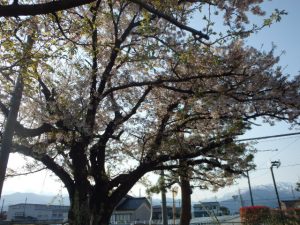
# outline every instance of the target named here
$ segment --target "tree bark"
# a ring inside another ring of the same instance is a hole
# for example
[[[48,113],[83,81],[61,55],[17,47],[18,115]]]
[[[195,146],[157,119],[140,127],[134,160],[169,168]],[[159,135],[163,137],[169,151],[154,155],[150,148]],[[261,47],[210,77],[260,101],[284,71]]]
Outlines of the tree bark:
[[[106,199],[106,197],[99,193],[94,193],[94,196],[90,193],[86,195],[86,198],[82,198],[82,194],[76,189],[73,196],[70,196],[70,201],[71,205],[69,213],[69,224],[72,225],[109,225],[111,216],[113,212],[114,206],[112,202],[106,201],[102,201],[99,199]],[[92,200],[95,196],[99,201]]]
[[[75,7],[91,3],[97,0],[58,0],[60,1],[55,1],[37,4],[22,4],[0,5],[0,17],[5,16],[3,17],[7,17],[22,16],[22,15],[27,16],[32,15],[30,16],[38,15],[54,13],[58,11],[64,10]]]
[[[190,224],[191,216],[191,196],[192,190],[190,184],[190,180],[188,174],[188,166],[185,165],[182,169],[180,176],[181,195],[181,199],[182,203],[181,206],[180,225],[188,225]]]
[[[23,77],[26,72],[27,68],[27,61],[30,60],[29,55],[31,51],[34,42],[32,37],[28,35],[23,52],[23,57],[24,55],[25,62],[20,65],[21,68],[17,78],[15,86],[10,102],[10,107],[5,126],[2,139],[0,155],[0,198],[2,194],[3,185],[5,178],[6,170],[9,158],[9,155],[11,151],[12,141],[17,121],[17,118],[21,102],[24,86]]]
[[[5,178],[6,170],[9,158],[9,156],[11,149],[13,136],[18,114],[22,96],[24,83],[23,85],[23,79],[21,74],[19,74],[16,83],[14,91],[10,101],[10,108],[5,127],[3,134],[1,147],[0,156],[0,197],[1,197],[3,185]]]

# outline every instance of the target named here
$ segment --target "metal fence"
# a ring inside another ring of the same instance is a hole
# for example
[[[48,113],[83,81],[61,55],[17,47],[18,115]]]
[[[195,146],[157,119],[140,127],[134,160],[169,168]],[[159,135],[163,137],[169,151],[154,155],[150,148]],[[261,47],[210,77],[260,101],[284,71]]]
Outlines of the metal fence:
[[[209,217],[193,218],[190,223],[190,225],[240,225],[244,224],[240,222],[240,218],[238,214],[233,216],[222,216],[213,218]],[[67,222],[53,221],[41,221],[36,220],[32,221],[0,221],[0,225],[65,225],[69,224]],[[132,221],[124,223],[113,223],[110,225],[162,225],[162,221],[160,220],[155,220],[151,221]],[[174,224],[174,220],[169,220],[167,225],[179,225],[179,219],[177,219]]]
[[[0,225],[67,225],[67,222],[61,222],[45,221],[0,221]]]

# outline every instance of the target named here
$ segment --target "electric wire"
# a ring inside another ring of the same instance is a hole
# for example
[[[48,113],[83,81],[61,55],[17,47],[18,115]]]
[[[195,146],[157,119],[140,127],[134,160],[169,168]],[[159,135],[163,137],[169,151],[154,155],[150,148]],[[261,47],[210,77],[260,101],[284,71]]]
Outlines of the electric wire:
[[[289,136],[300,135],[300,132],[296,132],[294,133],[290,133],[275,135],[265,136],[250,138],[236,140],[239,142],[250,141],[256,140],[267,139],[279,137],[284,137]]]

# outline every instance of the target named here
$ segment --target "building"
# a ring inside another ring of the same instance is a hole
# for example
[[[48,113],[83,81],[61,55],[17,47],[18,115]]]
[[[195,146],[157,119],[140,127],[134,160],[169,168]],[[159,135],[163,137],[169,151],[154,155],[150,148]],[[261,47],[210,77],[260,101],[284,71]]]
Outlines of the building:
[[[25,221],[23,220],[30,221],[62,221],[67,220],[68,216],[69,206],[51,205],[35,204],[21,203],[23,204],[18,204],[9,206],[7,214],[7,220],[12,221]]]
[[[154,207],[153,205],[153,209],[152,220],[153,220],[156,221],[154,220],[161,221],[162,219],[162,209],[161,205],[155,205]],[[173,207],[171,206],[167,206],[167,218],[169,219],[173,219]],[[176,207],[176,213],[175,215],[177,219],[180,218],[180,213],[181,209],[180,207]]]
[[[44,221],[59,222],[66,221],[68,217],[69,206],[50,205],[34,204],[23,203],[9,206],[7,216],[7,220],[12,221]],[[117,206],[114,211],[111,218],[111,223],[115,224],[118,223],[144,222],[148,223],[151,216],[151,207],[150,203],[147,198],[144,197],[136,198],[128,195],[122,199]]]
[[[203,203],[193,205],[194,217],[207,217],[216,216],[220,216],[222,215],[222,211],[221,211],[219,202],[201,202]]]
[[[143,223],[144,222],[148,223],[150,219],[151,215],[151,207],[150,203],[147,198],[143,197],[137,198],[127,195],[126,197],[122,199],[115,209],[112,215],[111,219],[111,223],[116,224],[116,223],[120,223],[139,222]]]

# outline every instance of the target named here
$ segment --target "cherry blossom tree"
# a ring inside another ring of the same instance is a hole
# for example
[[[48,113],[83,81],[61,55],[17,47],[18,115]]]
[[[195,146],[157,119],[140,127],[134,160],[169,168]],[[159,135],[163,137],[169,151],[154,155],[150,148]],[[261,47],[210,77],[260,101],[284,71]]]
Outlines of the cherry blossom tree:
[[[273,55],[273,51],[265,52],[244,45],[243,40],[252,33],[280,19],[284,11],[276,11],[264,20],[260,26],[249,24],[247,13],[264,16],[259,6],[260,0],[236,2],[230,1],[177,1],[173,0],[159,1],[107,1],[99,1],[62,11],[51,11],[51,15],[41,15],[34,17],[1,18],[1,73],[8,71],[1,79],[0,105],[2,116],[7,118],[10,106],[6,99],[10,97],[17,70],[25,59],[19,54],[20,50],[14,43],[19,40],[23,41],[35,29],[34,43],[30,52],[30,60],[21,103],[12,141],[12,151],[36,159],[36,166],[43,165],[53,172],[64,184],[69,194],[71,204],[68,222],[73,225],[91,224],[96,225],[108,224],[114,208],[135,184],[147,173],[160,170],[172,171],[182,167],[182,162],[191,169],[190,176],[209,183],[223,184],[234,178],[231,174],[238,174],[252,167],[253,155],[247,146],[236,141],[238,136],[244,133],[256,118],[263,118],[265,122],[272,123],[279,119],[294,124],[299,124],[299,76],[287,77],[277,65],[279,59]],[[223,16],[225,33],[217,33],[213,21],[213,14]],[[191,15],[202,14],[204,19],[198,21],[204,28],[201,32],[190,26]],[[20,1],[18,5],[8,5],[24,10]],[[44,4],[59,4],[64,1],[57,1]],[[34,22],[38,28],[29,27]],[[11,51],[12,45],[16,51]]]

